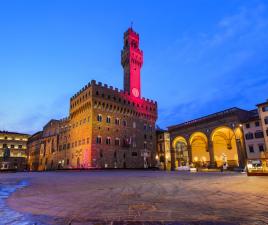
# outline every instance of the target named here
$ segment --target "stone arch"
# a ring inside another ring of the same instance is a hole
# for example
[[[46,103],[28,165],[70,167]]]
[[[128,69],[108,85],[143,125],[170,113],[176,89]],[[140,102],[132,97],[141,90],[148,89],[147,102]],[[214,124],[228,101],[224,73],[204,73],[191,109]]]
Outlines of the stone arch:
[[[227,126],[221,126],[216,128],[212,131],[212,132],[210,137],[213,145],[213,148],[214,158],[217,166],[220,167],[226,162],[227,163],[229,167],[236,167],[239,165],[238,152],[236,141],[236,131],[231,128]]]
[[[208,165],[210,161],[210,157],[208,149],[208,140],[207,136],[203,132],[197,131],[192,134],[189,139],[189,143],[191,147],[192,159],[193,163],[196,164],[198,165],[196,166],[204,166]]]
[[[172,147],[174,151],[174,155],[175,167],[176,168],[183,166],[185,166],[189,164],[189,160],[188,147],[187,140],[182,136],[177,136],[173,141],[172,143]]]

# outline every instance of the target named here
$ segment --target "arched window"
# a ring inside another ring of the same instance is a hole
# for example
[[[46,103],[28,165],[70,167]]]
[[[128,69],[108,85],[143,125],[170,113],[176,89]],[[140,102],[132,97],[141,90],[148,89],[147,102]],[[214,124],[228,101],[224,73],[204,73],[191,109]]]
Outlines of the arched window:
[[[98,114],[97,119],[98,122],[102,122],[102,115],[100,114]]]
[[[103,143],[102,142],[102,140],[101,136],[98,136],[96,139],[96,143],[99,144]]]
[[[106,139],[106,144],[109,145],[111,144],[111,139],[112,138],[108,137]]]
[[[118,146],[120,145],[120,138],[115,138],[115,145]]]
[[[118,125],[120,125],[120,119],[118,118],[115,119],[115,124]]]

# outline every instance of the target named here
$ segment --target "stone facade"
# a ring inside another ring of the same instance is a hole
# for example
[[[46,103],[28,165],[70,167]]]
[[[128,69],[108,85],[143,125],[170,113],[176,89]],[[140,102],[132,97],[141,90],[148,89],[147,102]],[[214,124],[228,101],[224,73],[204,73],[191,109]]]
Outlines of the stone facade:
[[[26,134],[4,131],[0,131],[0,170],[19,170],[21,171],[26,169],[27,161],[27,141],[30,135]],[[7,156],[5,160],[4,155],[7,154]]]
[[[265,143],[263,130],[261,121],[259,117],[258,112],[257,110],[253,110],[252,113],[252,117],[251,117],[246,121],[243,124],[244,137],[246,150],[247,152],[247,159],[256,159],[263,158],[266,150],[265,147]]]
[[[258,113],[259,113],[260,120],[264,134],[264,138],[267,151],[268,149],[268,100],[265,102],[261,103],[257,105],[258,109]]]
[[[156,136],[157,144],[156,142],[157,148],[157,158],[159,162],[160,165],[159,166],[160,168],[166,170],[170,170],[171,168],[171,162],[170,143],[170,137],[169,133],[166,130],[158,129],[156,131]]]
[[[30,152],[39,151],[39,162],[38,169],[42,170],[62,168],[141,168],[155,166],[156,146],[155,124],[157,117],[157,102],[148,99],[142,98],[140,94],[140,71],[143,61],[143,54],[139,47],[139,35],[130,28],[124,33],[124,47],[122,51],[122,58],[121,62],[124,70],[124,90],[120,90],[111,86],[93,80],[84,87],[70,99],[70,110],[68,118],[60,120],[51,120],[44,128],[40,139],[33,139]],[[40,144],[40,150],[33,149],[39,144]]]

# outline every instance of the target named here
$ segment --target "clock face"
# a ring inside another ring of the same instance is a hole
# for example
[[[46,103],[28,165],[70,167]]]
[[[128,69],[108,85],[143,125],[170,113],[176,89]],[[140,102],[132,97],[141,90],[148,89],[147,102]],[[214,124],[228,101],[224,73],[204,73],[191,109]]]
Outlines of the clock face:
[[[137,88],[133,88],[132,90],[132,94],[136,97],[139,97],[139,90]]]

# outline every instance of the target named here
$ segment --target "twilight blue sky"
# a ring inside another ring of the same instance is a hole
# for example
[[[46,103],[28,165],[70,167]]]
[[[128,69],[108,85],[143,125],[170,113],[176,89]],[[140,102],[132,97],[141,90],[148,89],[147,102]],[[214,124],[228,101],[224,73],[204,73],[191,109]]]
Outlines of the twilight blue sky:
[[[144,65],[142,71],[142,96],[158,101],[159,111],[158,123],[161,128],[235,106],[247,109],[253,109],[256,103],[264,101],[268,98],[268,1],[254,0],[216,0],[194,0],[190,1],[164,0],[107,1],[72,0],[45,0],[41,1],[1,0],[0,5],[0,73],[1,82],[0,130],[6,130],[32,133],[41,129],[50,118],[61,118],[68,115],[69,98],[92,79],[121,88],[123,84],[123,73],[120,63],[120,53],[123,43],[123,33],[133,20],[135,30],[140,33],[141,47],[144,52]]]

